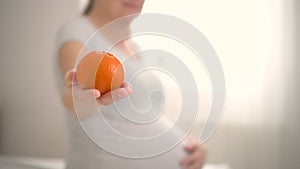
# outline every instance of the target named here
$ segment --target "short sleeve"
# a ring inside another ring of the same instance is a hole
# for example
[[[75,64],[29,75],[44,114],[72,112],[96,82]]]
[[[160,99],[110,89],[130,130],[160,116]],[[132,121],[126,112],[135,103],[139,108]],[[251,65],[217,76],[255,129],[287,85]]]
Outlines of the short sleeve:
[[[56,37],[55,45],[56,51],[56,53],[57,55],[60,49],[63,45],[64,44],[71,41],[75,41],[83,44],[87,41],[91,34],[94,32],[92,27],[91,26],[88,22],[87,18],[83,17],[80,17],[73,19],[63,25],[58,31]]]

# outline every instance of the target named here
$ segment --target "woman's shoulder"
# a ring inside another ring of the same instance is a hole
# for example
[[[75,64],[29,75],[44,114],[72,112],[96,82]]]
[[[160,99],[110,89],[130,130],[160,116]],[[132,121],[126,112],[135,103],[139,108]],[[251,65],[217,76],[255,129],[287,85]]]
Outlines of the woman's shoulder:
[[[88,33],[92,30],[91,29],[88,19],[84,16],[78,16],[73,18],[72,18],[67,21],[59,28],[58,32],[58,36],[67,36],[65,35],[71,36],[69,35],[78,36],[87,33]]]
[[[65,22],[59,29],[56,36],[56,44],[59,45],[59,46],[68,41],[78,41],[84,43],[89,37],[93,32],[93,29],[88,20],[85,16],[79,16],[72,18]]]
[[[59,30],[60,32],[63,31],[79,31],[84,28],[87,27],[88,27],[87,21],[88,21],[86,17],[84,16],[77,16],[75,17],[74,17],[68,20],[61,26]]]

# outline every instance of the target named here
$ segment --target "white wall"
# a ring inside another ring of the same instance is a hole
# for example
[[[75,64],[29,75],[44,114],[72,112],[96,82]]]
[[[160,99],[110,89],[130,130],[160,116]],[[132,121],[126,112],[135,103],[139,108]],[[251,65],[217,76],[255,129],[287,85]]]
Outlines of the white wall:
[[[290,84],[288,88],[288,92],[286,94],[286,104],[287,106],[285,110],[286,115],[281,130],[281,152],[282,164],[281,168],[299,168],[300,146],[299,147],[300,139],[300,122],[299,124],[300,116],[300,106],[299,102],[300,98],[300,75],[299,77],[300,71],[300,50],[299,46],[300,42],[300,1],[296,0],[289,3],[291,10],[295,11],[294,25],[294,29],[295,33],[292,37],[295,43],[291,46],[294,50],[294,57],[293,61],[289,66],[294,69],[290,72],[294,72],[290,80]]]
[[[63,119],[62,108],[56,91],[53,70],[53,50],[55,33],[60,25],[68,18],[74,15],[78,10],[78,5],[77,1],[71,0],[28,0],[24,1],[16,0],[1,0],[0,5],[0,21],[1,25],[0,38],[0,97],[0,153],[21,155],[62,157],[66,149],[66,130]]]

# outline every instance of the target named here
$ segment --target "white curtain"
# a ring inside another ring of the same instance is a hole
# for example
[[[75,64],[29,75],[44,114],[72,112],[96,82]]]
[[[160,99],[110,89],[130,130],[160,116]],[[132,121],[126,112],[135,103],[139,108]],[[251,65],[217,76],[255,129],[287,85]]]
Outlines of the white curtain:
[[[178,0],[166,0],[162,1],[154,0],[145,0],[144,12],[154,12],[163,13],[176,16],[186,20],[196,26],[210,41],[216,50],[223,65],[227,87],[227,99],[223,119],[221,124],[214,136],[206,143],[209,149],[209,162],[227,162],[234,168],[270,168],[274,169],[285,168],[286,162],[290,158],[285,155],[284,159],[282,154],[289,155],[286,149],[291,149],[292,145],[284,145],[284,143],[291,143],[281,138],[287,136],[288,129],[291,128],[288,124],[291,119],[286,111],[298,111],[287,102],[295,100],[294,94],[295,88],[294,84],[296,75],[295,68],[295,23],[295,1],[289,0],[229,0],[225,1],[213,0],[204,0],[198,1],[188,0],[184,1]],[[202,115],[199,121],[203,121],[206,116]],[[289,163],[291,167],[296,165],[296,163]],[[206,86],[202,92],[210,88]],[[201,80],[207,84],[205,78]],[[206,102],[208,108],[210,103]]]

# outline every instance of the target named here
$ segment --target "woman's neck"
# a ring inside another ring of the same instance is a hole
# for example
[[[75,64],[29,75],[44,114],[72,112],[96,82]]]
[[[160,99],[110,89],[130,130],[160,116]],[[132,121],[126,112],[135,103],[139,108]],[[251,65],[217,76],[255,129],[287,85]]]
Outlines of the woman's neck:
[[[106,16],[102,14],[97,12],[96,10],[92,10],[88,15],[87,13],[87,17],[97,30],[98,29],[100,28],[111,21],[112,20],[107,17],[104,17]]]
[[[130,22],[127,21],[129,20],[121,21],[120,20],[113,23],[111,24],[113,25],[108,28],[110,29],[102,29],[101,32],[104,37],[111,43],[117,43],[118,44],[114,44],[117,50],[121,51],[124,54],[128,56],[133,54],[133,52],[129,46],[131,46],[126,39],[122,40],[120,38],[128,37],[126,36],[130,35],[130,31],[130,26],[129,28]],[[101,13],[96,10],[92,10],[87,16],[87,17],[92,24],[96,29],[99,29],[109,23],[114,21],[115,20],[110,18],[106,15]]]
[[[110,29],[105,29],[105,32],[102,32],[107,39],[111,41],[119,40],[120,39],[115,39],[125,35],[129,35],[130,33],[131,32],[129,26],[130,24],[131,23],[123,20],[118,20],[120,21],[116,21],[108,28]],[[92,10],[87,16],[89,20],[94,26],[97,29],[99,29],[105,25],[114,21],[114,19],[113,18],[101,13],[101,11],[99,10]]]

